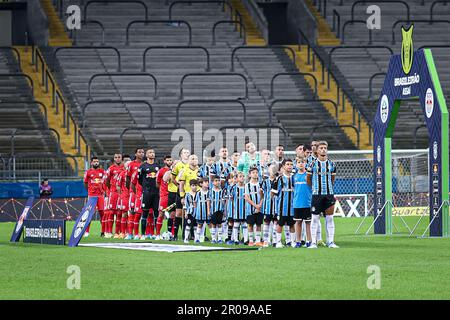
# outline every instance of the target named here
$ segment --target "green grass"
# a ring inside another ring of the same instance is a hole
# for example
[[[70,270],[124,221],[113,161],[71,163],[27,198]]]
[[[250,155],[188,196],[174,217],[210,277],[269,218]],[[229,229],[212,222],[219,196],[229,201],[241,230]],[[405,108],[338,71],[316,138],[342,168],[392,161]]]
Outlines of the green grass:
[[[383,236],[353,235],[360,219],[336,218],[336,242],[342,249],[320,248],[316,250],[285,248],[281,249],[267,248],[255,251],[166,253],[81,247],[73,248],[58,246],[17,243],[8,243],[14,223],[0,223],[0,299],[309,299],[450,299],[449,281],[450,277],[450,238],[410,238],[405,235]],[[68,290],[65,283],[70,275],[65,272],[70,264],[81,267],[81,290]],[[381,290],[371,290],[367,289],[367,267],[376,264],[381,270]],[[114,239],[103,240],[97,237],[99,225],[96,221],[92,226],[90,238],[81,240],[85,242],[114,241]],[[407,218],[408,224],[413,225],[416,218]],[[393,220],[400,229],[400,220]],[[426,222],[418,229],[424,231]],[[69,235],[73,224],[68,224]]]

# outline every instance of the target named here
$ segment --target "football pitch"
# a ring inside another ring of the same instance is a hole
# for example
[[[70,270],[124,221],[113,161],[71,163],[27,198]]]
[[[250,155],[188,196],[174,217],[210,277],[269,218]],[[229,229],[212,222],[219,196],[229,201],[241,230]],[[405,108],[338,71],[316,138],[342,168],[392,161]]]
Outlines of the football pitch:
[[[256,299],[298,300],[315,299],[450,299],[450,239],[408,237],[406,233],[391,236],[355,235],[354,231],[361,220],[354,218],[336,218],[336,242],[341,249],[320,248],[316,250],[287,248],[278,249],[272,248],[250,251],[181,252],[170,253],[83,247],[72,248],[64,246],[41,245],[9,242],[14,223],[0,223],[0,299],[180,299],[184,300],[199,299],[237,300]],[[119,242],[124,240],[104,239],[99,237],[99,222],[93,222],[90,238],[82,238],[82,243]],[[67,272],[69,266],[78,266],[80,271],[80,289],[67,289],[67,283],[71,273]],[[380,267],[380,289],[370,289],[374,275],[370,266]],[[411,226],[418,218],[410,217],[405,219]],[[74,223],[67,223],[67,239]],[[394,222],[398,227],[402,223],[394,216]],[[424,220],[422,231],[427,227]],[[368,220],[364,230],[370,226]],[[175,243],[158,241],[158,243]]]

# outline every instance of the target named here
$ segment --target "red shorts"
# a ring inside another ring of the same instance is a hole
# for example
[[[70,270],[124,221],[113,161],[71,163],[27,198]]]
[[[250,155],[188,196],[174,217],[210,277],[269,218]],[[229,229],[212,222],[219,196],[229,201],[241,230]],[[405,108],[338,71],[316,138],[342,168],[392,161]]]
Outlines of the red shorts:
[[[103,196],[96,196],[98,200],[97,199],[96,209],[99,211],[101,211],[105,210],[105,200]]]
[[[140,195],[136,194],[135,197],[134,209],[135,213],[139,213],[142,214],[142,195]]]
[[[119,209],[118,206],[119,198],[119,194],[116,192],[111,192],[109,195],[108,200],[108,204],[107,208],[110,210],[115,210]]]
[[[119,203],[119,209],[122,211],[128,211],[129,209],[129,201],[130,195],[128,194],[123,194],[120,196]]]
[[[168,207],[168,195],[164,196],[161,196],[159,202],[159,210],[161,211],[166,208]]]

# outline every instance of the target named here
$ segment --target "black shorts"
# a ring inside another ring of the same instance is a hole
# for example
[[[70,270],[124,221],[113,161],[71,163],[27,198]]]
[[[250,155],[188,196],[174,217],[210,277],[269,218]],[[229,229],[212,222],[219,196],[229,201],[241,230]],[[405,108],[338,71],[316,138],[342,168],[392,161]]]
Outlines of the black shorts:
[[[248,215],[246,219],[247,223],[250,225],[255,225],[253,224],[260,225],[263,223],[263,217],[264,217],[262,213],[253,213],[255,214]]]
[[[152,209],[154,214],[158,215],[159,205],[159,193],[152,193],[145,190],[143,191],[142,204],[142,209],[144,210],[148,210]]]
[[[294,220],[298,220],[311,221],[311,209],[309,208],[294,208]]]
[[[176,194],[176,202],[175,200],[176,205],[176,209],[183,209],[183,206],[181,201],[181,197],[178,191]]]
[[[209,219],[205,220],[196,220],[196,223],[200,225],[203,225],[205,223],[209,225],[211,220]]]
[[[325,211],[329,208],[335,204],[335,200],[334,195],[312,195],[311,209],[311,213],[317,215],[321,213],[325,214]]]
[[[218,225],[222,223],[223,215],[223,211],[215,211],[211,216],[211,223],[214,225]]]
[[[239,222],[239,223],[247,221],[244,219],[240,219],[228,218],[228,221],[231,222]]]
[[[177,193],[175,192],[168,192],[168,201],[167,206],[171,206],[172,204],[176,204]],[[174,212],[176,210],[172,209],[171,210],[170,212]]]
[[[279,216],[278,219],[278,225],[282,226],[287,225],[291,227],[295,224],[295,222],[292,216]]]
[[[265,214],[264,217],[264,222],[269,223],[273,221],[276,221],[277,217],[277,216],[270,214],[269,215]]]
[[[188,214],[186,219],[185,220],[185,225],[190,225],[188,226],[192,227],[196,224],[196,220],[193,216],[192,214]]]

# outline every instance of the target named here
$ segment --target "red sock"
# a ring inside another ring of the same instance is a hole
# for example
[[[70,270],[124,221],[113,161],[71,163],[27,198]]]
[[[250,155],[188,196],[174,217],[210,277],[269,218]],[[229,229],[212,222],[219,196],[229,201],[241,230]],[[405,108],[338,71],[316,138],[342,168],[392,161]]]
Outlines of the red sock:
[[[128,234],[132,235],[134,226],[134,215],[136,214],[130,214],[128,217]]]
[[[126,233],[127,231],[127,218],[129,217],[127,217],[125,212],[122,212],[121,227],[121,233]]]
[[[154,219],[153,212],[150,212],[147,218],[146,230],[145,233],[146,235],[151,234],[149,235],[154,235]]]
[[[160,233],[163,223],[163,219],[165,219],[161,216],[158,216],[157,222],[156,225],[156,235],[160,235]]]
[[[135,213],[134,226],[134,236],[139,235],[139,229],[140,225],[141,213]]]
[[[90,222],[85,231],[85,233],[89,233],[90,227]]]
[[[105,232],[106,224],[106,217],[105,217],[106,215],[104,211],[102,210],[103,211],[99,211],[100,218],[101,224],[101,233],[104,233]]]
[[[176,217],[172,218],[173,223],[172,224],[172,229],[171,232],[173,237],[175,233],[175,218]]]
[[[117,234],[121,233],[122,214],[122,212],[118,210],[116,212],[115,229],[115,234]]]

